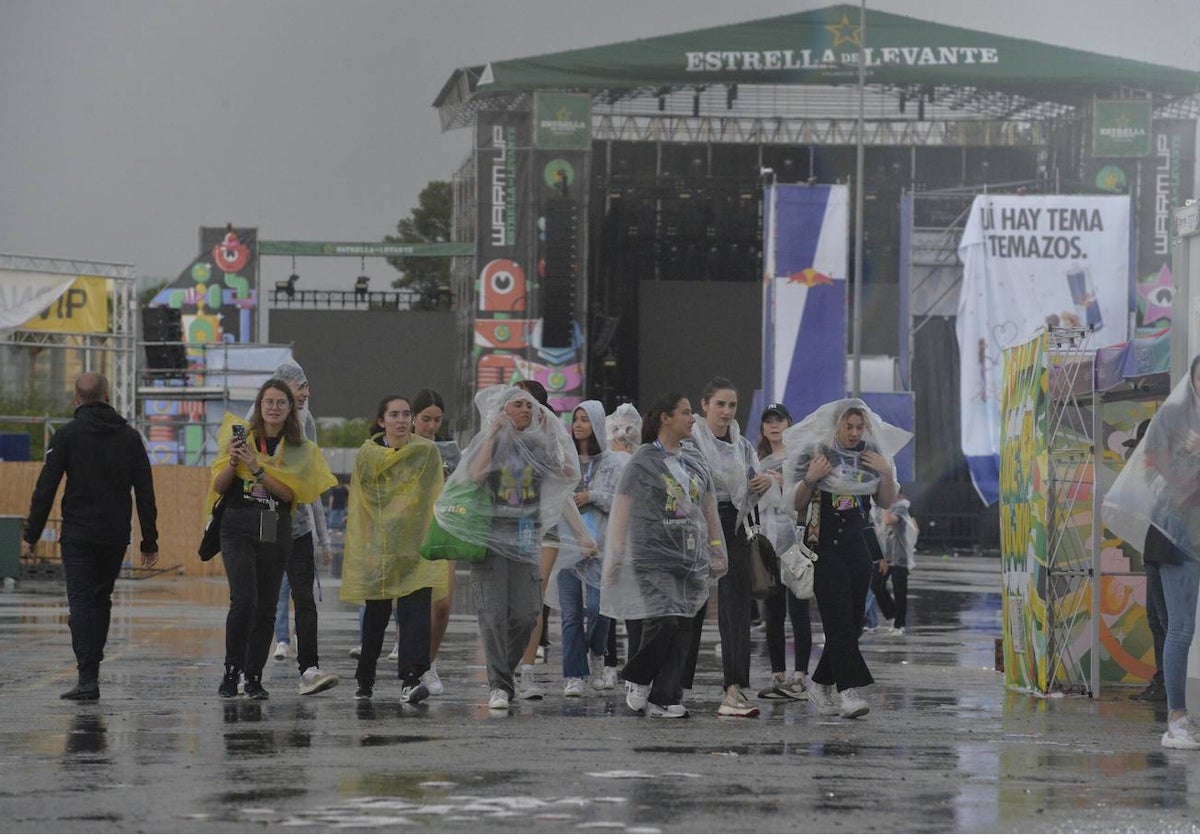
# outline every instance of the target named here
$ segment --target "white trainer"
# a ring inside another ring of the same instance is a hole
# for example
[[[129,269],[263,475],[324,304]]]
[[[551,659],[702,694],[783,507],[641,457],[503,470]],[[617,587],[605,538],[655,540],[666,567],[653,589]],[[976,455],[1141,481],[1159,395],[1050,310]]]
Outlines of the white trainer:
[[[399,649],[398,642],[396,642],[393,648],[389,654],[388,653],[387,659],[391,661],[398,661],[399,655]]]
[[[866,715],[870,710],[868,703],[862,699],[855,688],[848,688],[840,692],[840,716],[844,718],[857,718]]]
[[[835,686],[822,684],[810,681],[808,688],[808,698],[819,714],[828,715],[841,715],[841,700]]]
[[[585,687],[583,678],[579,677],[568,677],[565,681],[563,692],[563,697],[573,698],[582,697],[585,692]]]
[[[544,695],[536,680],[533,666],[529,665],[523,665],[520,669],[520,674],[518,680],[517,693],[521,700],[542,700]]]
[[[273,658],[278,661],[282,661],[288,658],[291,652],[288,641],[279,641],[274,649]]]
[[[627,681],[626,702],[627,707],[635,712],[641,712],[646,709],[651,686],[638,684]]]
[[[599,655],[589,652],[588,657],[588,661],[590,676],[590,683],[593,690],[600,691],[605,690],[604,677],[604,660],[603,655]]]
[[[1187,715],[1175,720],[1169,721],[1168,728],[1161,741],[1163,747],[1171,749],[1180,749],[1193,750],[1200,749],[1200,742],[1197,738],[1197,734],[1191,726]]]
[[[493,689],[490,693],[488,704],[488,708],[494,710],[508,710],[510,703],[507,692],[501,689]]]
[[[338,684],[339,678],[335,675],[322,672],[317,666],[311,666],[304,671],[300,678],[299,695],[308,695],[318,693],[332,688]]]
[[[436,662],[430,664],[429,668],[421,678],[421,682],[428,688],[430,695],[441,695],[444,691],[444,685],[438,674],[436,666]]]
[[[648,701],[646,708],[646,715],[650,718],[665,718],[669,719],[682,718],[686,718],[690,716],[689,711],[681,704],[672,704],[664,707]]]
[[[618,668],[615,666],[605,666],[603,671],[602,680],[602,686],[601,690],[612,690],[616,688],[618,680]]]
[[[361,655],[361,645],[357,645],[349,649],[349,656],[354,659],[359,659]]]

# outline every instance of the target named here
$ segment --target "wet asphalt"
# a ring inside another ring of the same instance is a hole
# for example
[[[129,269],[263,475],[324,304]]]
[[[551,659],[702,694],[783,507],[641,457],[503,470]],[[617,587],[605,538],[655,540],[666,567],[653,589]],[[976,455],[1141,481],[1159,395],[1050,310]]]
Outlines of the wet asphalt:
[[[57,698],[75,678],[62,583],[25,581],[0,597],[0,812],[4,832],[272,832],[293,831],[500,832],[1200,832],[1200,755],[1162,749],[1165,709],[1131,701],[1132,689],[1105,690],[1100,701],[1081,697],[1038,698],[1006,690],[994,664],[994,640],[1001,634],[998,559],[923,557],[910,580],[910,635],[866,634],[862,646],[877,683],[865,692],[871,713],[858,721],[818,716],[807,702],[762,703],[762,716],[752,720],[717,718],[721,679],[715,621],[707,623],[689,720],[649,720],[627,711],[622,693],[590,691],[580,699],[562,698],[558,646],[537,669],[547,695],[541,702],[519,702],[507,713],[490,712],[472,607],[460,596],[438,666],[447,691],[418,707],[399,702],[399,685],[383,661],[373,703],[354,702],[353,660],[347,654],[357,635],[357,611],[337,600],[337,580],[324,579],[320,616],[321,666],[341,676],[342,684],[320,695],[299,697],[295,659],[268,662],[264,683],[273,695],[266,702],[218,700],[227,588],[223,578],[158,577],[119,581],[99,702],[74,703]],[[752,679],[761,687],[769,676],[764,638],[756,632]]]

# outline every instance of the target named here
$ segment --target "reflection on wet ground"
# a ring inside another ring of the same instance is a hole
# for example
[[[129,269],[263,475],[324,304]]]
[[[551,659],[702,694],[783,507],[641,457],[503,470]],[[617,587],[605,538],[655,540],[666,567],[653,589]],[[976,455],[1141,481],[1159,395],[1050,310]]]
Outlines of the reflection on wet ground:
[[[77,706],[56,698],[73,676],[61,583],[24,586],[0,598],[0,751],[6,758],[0,805],[9,831],[381,831],[556,832],[601,831],[1197,831],[1192,804],[1200,799],[1200,763],[1160,748],[1163,710],[1129,701],[1130,690],[1106,690],[1102,700],[1040,698],[1005,691],[993,664],[1000,619],[998,560],[986,558],[924,558],[911,583],[910,636],[865,635],[862,646],[878,683],[866,692],[873,711],[860,721],[817,716],[807,703],[766,703],[755,721],[716,718],[721,679],[715,623],[706,626],[690,720],[646,720],[629,713],[618,691],[562,698],[558,645],[538,670],[547,699],[489,713],[477,633],[464,585],[438,666],[447,691],[419,708],[401,702],[393,662],[382,662],[373,702],[353,701],[353,661],[345,654],[358,633],[355,609],[336,600],[336,581],[325,580],[320,608],[322,668],[341,675],[342,684],[321,696],[299,697],[295,660],[267,663],[268,702],[218,700],[227,591],[223,579],[155,579],[119,582],[100,702]],[[761,686],[768,674],[764,639],[756,634],[752,681]]]

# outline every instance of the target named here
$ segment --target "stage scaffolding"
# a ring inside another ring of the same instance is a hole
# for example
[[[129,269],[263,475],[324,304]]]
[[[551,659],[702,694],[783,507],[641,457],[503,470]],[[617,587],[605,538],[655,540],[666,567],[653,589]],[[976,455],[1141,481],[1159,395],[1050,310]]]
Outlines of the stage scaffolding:
[[[93,261],[0,254],[0,270],[81,277],[102,277],[112,282],[109,292],[111,315],[109,332],[103,333],[42,332],[16,329],[0,340],[0,346],[20,348],[44,348],[82,353],[82,370],[103,368],[106,359],[111,358],[111,393],[113,407],[122,416],[133,418],[136,409],[137,357],[136,277],[134,266]],[[42,418],[31,418],[30,422],[40,422]]]

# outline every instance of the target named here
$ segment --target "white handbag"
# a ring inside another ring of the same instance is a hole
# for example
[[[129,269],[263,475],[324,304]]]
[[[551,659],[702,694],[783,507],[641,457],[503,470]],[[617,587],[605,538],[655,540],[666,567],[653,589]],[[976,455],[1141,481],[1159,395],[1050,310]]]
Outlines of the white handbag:
[[[815,570],[814,565],[818,559],[817,554],[800,539],[779,556],[781,577],[782,582],[798,599],[805,600],[813,597],[814,578]]]

